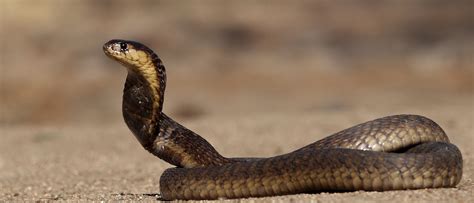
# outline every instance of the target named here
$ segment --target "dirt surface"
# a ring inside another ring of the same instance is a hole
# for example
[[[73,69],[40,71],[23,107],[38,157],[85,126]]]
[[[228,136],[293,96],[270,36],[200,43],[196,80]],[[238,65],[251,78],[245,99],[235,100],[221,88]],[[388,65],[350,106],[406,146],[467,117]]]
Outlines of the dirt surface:
[[[2,128],[2,141],[0,145],[0,200],[107,200],[159,200],[159,178],[163,170],[172,166],[154,157],[143,149],[121,122],[116,125],[52,127],[28,127]],[[313,111],[299,114],[263,114],[234,117],[208,117],[183,123],[188,127],[203,135],[225,156],[269,156],[288,152],[346,127],[384,115],[381,113],[367,109],[345,110]],[[435,109],[417,110],[413,113],[424,113],[438,122],[450,136],[451,140],[461,149],[464,160],[464,172],[462,180],[456,188],[436,189],[428,189],[409,191],[328,193],[294,195],[274,197],[245,199],[250,201],[276,201],[281,202],[292,201],[357,202],[376,201],[417,202],[421,201],[472,202],[474,190],[474,152],[472,148],[473,120],[473,107],[465,103],[457,106],[440,105]]]
[[[70,201],[159,200],[159,176],[170,165],[146,152],[126,127],[121,117],[121,92],[126,72],[124,68],[105,57],[102,51],[103,43],[114,38],[134,39],[147,44],[159,54],[166,66],[168,79],[164,111],[184,125],[202,135],[224,155],[232,157],[267,157],[291,151],[358,123],[389,115],[410,113],[427,116],[443,127],[453,143],[461,149],[464,161],[464,175],[457,188],[404,191],[328,193],[304,194],[230,201],[286,202],[290,201],[353,202],[439,202],[474,202],[474,62],[474,27],[471,1],[451,1],[447,3],[425,0],[390,2],[359,1],[339,3],[320,1],[295,3],[286,1],[259,2],[239,1],[195,1],[184,3],[172,1],[120,1],[0,0],[0,201],[40,201],[57,200]]]

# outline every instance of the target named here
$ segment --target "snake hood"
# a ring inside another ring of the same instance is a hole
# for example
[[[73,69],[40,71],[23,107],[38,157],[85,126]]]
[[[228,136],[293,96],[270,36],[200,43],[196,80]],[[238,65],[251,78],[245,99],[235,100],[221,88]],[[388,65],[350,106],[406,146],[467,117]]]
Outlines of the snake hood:
[[[148,47],[140,43],[127,40],[113,39],[103,45],[103,50],[106,55],[125,66],[128,72],[124,90],[122,110],[125,121],[130,129],[145,148],[150,151],[159,128],[159,118],[162,110],[164,93],[166,84],[166,78],[165,69],[159,57]]]

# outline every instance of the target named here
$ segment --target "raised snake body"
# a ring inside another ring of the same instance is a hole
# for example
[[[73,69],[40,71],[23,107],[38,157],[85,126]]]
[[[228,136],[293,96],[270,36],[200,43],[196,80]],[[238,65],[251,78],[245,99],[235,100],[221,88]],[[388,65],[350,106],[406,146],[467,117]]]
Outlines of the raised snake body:
[[[425,117],[414,115],[398,115],[381,118],[354,126],[287,154],[268,158],[226,158],[220,155],[206,140],[173,120],[162,112],[166,79],[165,69],[159,57],[149,48],[137,42],[121,40],[111,40],[102,47],[106,55],[127,67],[128,72],[123,95],[123,115],[127,125],[145,149],[176,167],[165,170],[160,179],[161,198],[168,200],[179,199],[208,199],[254,197],[315,192],[319,191],[390,190],[447,187],[455,187],[462,178],[462,155],[456,146],[450,143],[444,131],[433,121]]]

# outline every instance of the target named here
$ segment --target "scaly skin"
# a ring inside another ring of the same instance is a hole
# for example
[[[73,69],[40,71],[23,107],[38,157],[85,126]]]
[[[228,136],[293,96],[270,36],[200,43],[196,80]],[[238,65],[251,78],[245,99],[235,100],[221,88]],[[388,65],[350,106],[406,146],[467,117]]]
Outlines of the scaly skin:
[[[209,199],[255,197],[325,191],[377,190],[378,191],[423,188],[454,187],[460,182],[462,175],[462,155],[456,146],[450,143],[444,131],[433,121],[422,116],[412,115],[398,115],[381,118],[354,126],[287,154],[268,158],[227,158],[220,155],[205,139],[166,116],[162,111],[166,81],[165,69],[157,55],[149,48],[137,42],[121,40],[111,40],[105,44],[103,48],[106,55],[124,65],[128,70],[123,99],[123,113],[126,124],[147,151],[178,167],[167,169],[160,178],[160,187],[162,198],[166,200],[181,199]]]

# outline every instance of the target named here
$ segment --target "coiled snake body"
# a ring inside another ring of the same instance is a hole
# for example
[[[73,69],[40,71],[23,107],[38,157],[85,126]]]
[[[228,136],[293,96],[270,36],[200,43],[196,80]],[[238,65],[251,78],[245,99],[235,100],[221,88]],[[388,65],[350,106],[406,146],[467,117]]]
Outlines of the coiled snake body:
[[[111,40],[102,47],[106,55],[127,67],[128,72],[123,95],[123,116],[127,125],[145,149],[176,167],[165,170],[160,179],[160,187],[162,198],[167,200],[178,199],[208,199],[254,197],[325,191],[333,190],[338,191],[369,190],[383,191],[390,190],[447,187],[454,187],[460,182],[462,174],[462,156],[457,147],[450,143],[444,131],[433,121],[425,117],[414,115],[398,115],[381,118],[351,127],[290,153],[269,158],[224,158],[205,140],[195,133],[177,123],[162,112],[166,79],[165,69],[162,62],[152,50],[137,42],[121,40]]]

